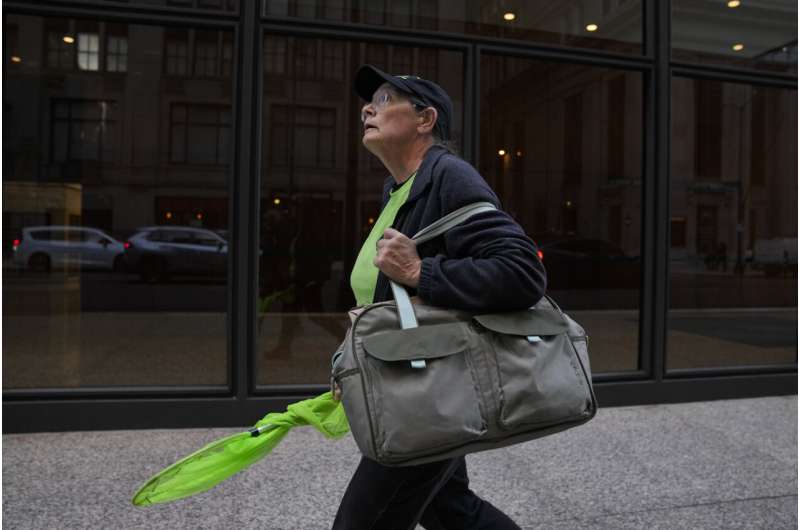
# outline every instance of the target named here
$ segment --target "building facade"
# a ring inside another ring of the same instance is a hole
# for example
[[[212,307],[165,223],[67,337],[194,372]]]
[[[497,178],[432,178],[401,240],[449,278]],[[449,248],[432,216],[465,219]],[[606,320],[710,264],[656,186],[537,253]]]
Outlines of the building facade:
[[[797,2],[611,0],[547,2],[484,0],[186,0],[68,1],[4,2],[3,153],[3,386],[5,429],[10,432],[69,429],[244,425],[291,402],[327,390],[330,357],[348,327],[346,311],[355,304],[348,280],[357,252],[378,216],[385,168],[361,143],[360,106],[352,78],[361,64],[435,80],[454,99],[454,134],[460,155],[478,169],[512,215],[538,244],[548,275],[548,293],[586,329],[600,406],[795,393],[797,389]]]

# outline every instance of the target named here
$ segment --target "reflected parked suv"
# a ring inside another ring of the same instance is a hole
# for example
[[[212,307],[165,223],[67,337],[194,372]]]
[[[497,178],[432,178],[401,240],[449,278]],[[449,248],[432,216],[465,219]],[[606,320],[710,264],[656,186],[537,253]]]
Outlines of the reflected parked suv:
[[[125,251],[125,269],[130,272],[137,272],[143,281],[150,283],[164,281],[174,274],[212,276],[225,276],[227,267],[228,247],[226,240],[213,231],[199,228],[179,226],[154,226],[141,228],[124,243]]]
[[[13,241],[13,262],[18,268],[39,272],[47,272],[53,269],[76,267],[82,270],[93,269],[120,271],[122,266],[123,244],[101,230],[89,227],[54,225],[50,226],[35,226],[22,228],[22,237]]]

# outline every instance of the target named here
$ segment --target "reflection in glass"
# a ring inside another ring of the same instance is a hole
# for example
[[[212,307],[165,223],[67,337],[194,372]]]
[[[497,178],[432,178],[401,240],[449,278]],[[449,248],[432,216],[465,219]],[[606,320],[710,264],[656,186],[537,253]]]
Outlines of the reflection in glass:
[[[586,328],[592,339],[592,366],[595,371],[637,370],[640,295],[641,185],[642,143],[641,138],[642,74],[605,69],[489,55],[481,58],[480,172],[499,196],[504,207],[537,243],[548,275],[548,294]]]
[[[380,57],[389,72],[400,74],[425,71],[451,95],[456,110],[453,125],[454,141],[461,143],[463,107],[463,55],[457,52],[351,41],[266,35],[264,42],[264,172],[261,180],[259,291],[259,339],[256,361],[259,384],[326,384],[329,380],[331,357],[342,340],[349,324],[345,312],[355,304],[349,282],[351,268],[380,206],[383,183],[388,174],[381,162],[361,145],[362,129],[360,114],[363,103],[353,92],[353,77],[358,66]]]
[[[775,0],[768,2],[743,1],[734,3],[722,1],[672,0],[672,55],[674,60],[785,72],[797,73],[797,0]]]
[[[201,56],[192,48],[212,41],[218,51],[233,40],[230,33],[59,18],[7,15],[3,22],[14,38],[14,68],[4,70],[3,205],[3,388],[8,389],[146,385],[224,385],[227,381],[226,307],[228,191],[226,181],[230,149],[230,77],[221,66],[218,53],[193,75],[178,58]],[[170,57],[161,54],[179,34],[185,39]],[[182,77],[166,76],[173,69]]]
[[[462,2],[446,2],[439,0],[366,0],[346,8],[343,0],[321,2],[317,0],[266,0],[266,15],[333,20],[406,29],[433,31],[537,42],[556,45],[598,49],[622,53],[637,54],[642,53],[642,4],[640,0],[582,0],[574,2],[554,2],[539,0],[511,3],[498,0],[469,0]]]
[[[797,92],[742,84],[674,78],[672,85],[670,308],[668,316],[667,368],[687,368],[796,363],[797,353]]]

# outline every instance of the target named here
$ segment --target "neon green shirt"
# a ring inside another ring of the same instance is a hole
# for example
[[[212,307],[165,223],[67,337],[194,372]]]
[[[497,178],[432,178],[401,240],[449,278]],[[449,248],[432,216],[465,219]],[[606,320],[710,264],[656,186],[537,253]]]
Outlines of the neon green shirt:
[[[355,296],[357,306],[372,303],[375,291],[379,269],[372,263],[378,251],[376,247],[377,242],[383,235],[384,230],[392,225],[399,209],[405,202],[408,196],[417,172],[413,173],[398,189],[390,191],[390,198],[373,227],[362,247],[355,262],[350,279],[351,287]]]

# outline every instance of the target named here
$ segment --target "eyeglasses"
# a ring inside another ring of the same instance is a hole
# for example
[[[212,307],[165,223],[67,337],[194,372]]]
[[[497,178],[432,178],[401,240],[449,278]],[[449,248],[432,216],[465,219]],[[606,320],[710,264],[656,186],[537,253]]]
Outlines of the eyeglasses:
[[[378,112],[382,110],[392,102],[399,99],[397,95],[386,89],[382,89],[375,92],[370,105]],[[420,111],[430,106],[419,99],[411,97],[407,100],[415,107],[415,110]],[[360,114],[362,123],[366,122],[366,114],[363,109],[366,105],[362,109]]]

